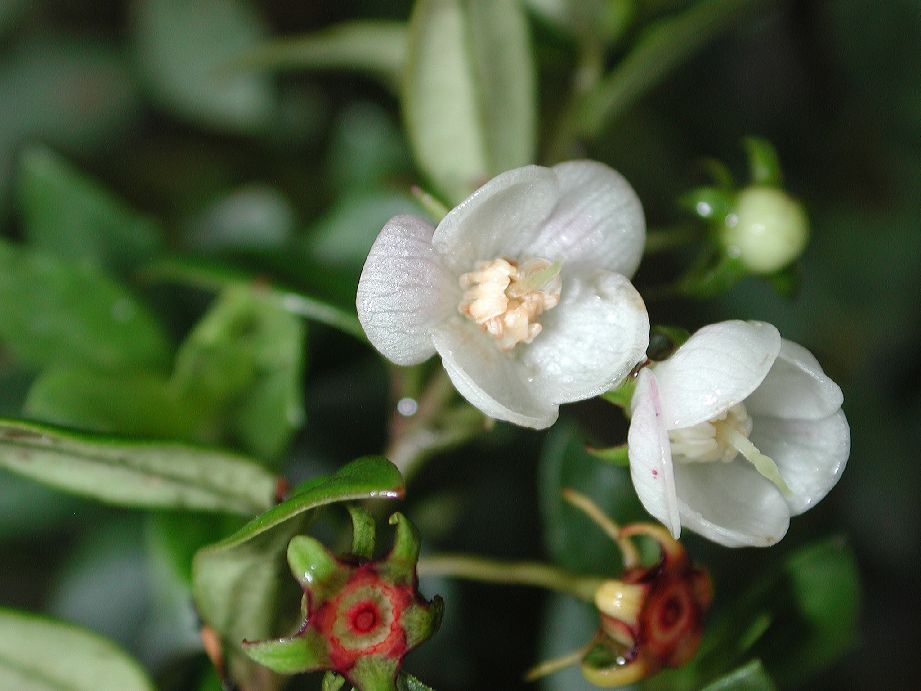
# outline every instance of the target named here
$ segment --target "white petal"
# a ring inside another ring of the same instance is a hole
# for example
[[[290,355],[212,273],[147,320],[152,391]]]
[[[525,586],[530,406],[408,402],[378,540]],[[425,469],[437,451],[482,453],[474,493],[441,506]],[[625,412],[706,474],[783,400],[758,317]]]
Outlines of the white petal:
[[[628,448],[631,476],[634,487],[646,511],[666,526],[676,540],[681,535],[673,467],[669,442],[661,416],[655,374],[647,368],[640,371],[631,405],[633,409],[628,436]]]
[[[675,463],[675,477],[682,525],[708,539],[728,547],[755,546],[761,547],[775,544],[786,534],[789,524],[789,509],[780,492],[772,483],[764,478],[747,462],[738,460],[729,463]]]
[[[619,274],[598,271],[583,278],[571,277],[562,284],[561,303],[539,317],[543,328],[531,344],[519,344],[520,358],[528,371],[538,396],[554,403],[562,403],[590,398],[610,389],[620,383],[637,363],[644,359],[649,337],[649,320],[643,300],[629,281]]]
[[[701,328],[667,360],[656,366],[663,414],[667,429],[688,427],[713,418],[748,397],[763,381],[775,360],[781,346],[781,339],[775,327],[763,322],[726,321]]]
[[[761,452],[771,457],[777,464],[784,479],[792,492],[786,499],[792,515],[797,515],[809,509],[821,500],[837,482],[845,467],[850,452],[850,436],[849,427],[843,412],[839,410],[829,417],[819,420],[788,420],[766,417],[755,417],[751,439]]]
[[[499,351],[492,338],[478,328],[473,322],[458,316],[444,323],[435,331],[433,341],[449,376],[460,394],[489,417],[536,429],[548,428],[558,418],[558,406],[535,397],[528,384],[524,367],[511,353]]]
[[[358,317],[369,340],[385,357],[398,364],[407,365],[422,362],[435,353],[431,337],[433,327],[453,313],[459,300],[459,288],[455,277],[445,269],[431,244],[433,227],[422,219],[411,216],[395,216],[385,225],[372,246],[359,281],[356,302]]]
[[[787,340],[783,340],[779,355],[764,381],[745,403],[749,413],[791,419],[821,419],[829,416],[842,407],[843,397],[840,388],[826,376],[817,360],[806,348]]]
[[[477,260],[489,260],[504,256],[519,259],[517,248],[529,246],[531,239],[550,214],[556,204],[559,193],[557,177],[549,168],[531,165],[502,173],[485,184],[446,215],[435,230],[433,241],[436,250],[442,255],[445,262],[457,272],[470,271]]]
[[[518,248],[520,253],[562,262],[565,272],[577,273],[595,269],[602,269],[632,277],[642,258],[645,239],[645,221],[641,203],[633,189],[619,173],[607,166],[593,161],[574,161],[558,164],[552,169],[560,181],[560,198],[552,214],[528,247]]]

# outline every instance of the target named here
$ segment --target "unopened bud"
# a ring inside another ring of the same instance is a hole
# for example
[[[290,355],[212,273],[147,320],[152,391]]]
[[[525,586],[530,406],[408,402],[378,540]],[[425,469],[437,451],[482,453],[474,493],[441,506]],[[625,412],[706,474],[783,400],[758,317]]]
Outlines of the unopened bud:
[[[727,216],[721,232],[721,238],[728,254],[740,260],[749,271],[759,274],[771,274],[787,266],[801,254],[807,243],[809,227],[808,219],[800,203],[783,191],[772,187],[755,186],[744,189],[737,195],[735,207]]]

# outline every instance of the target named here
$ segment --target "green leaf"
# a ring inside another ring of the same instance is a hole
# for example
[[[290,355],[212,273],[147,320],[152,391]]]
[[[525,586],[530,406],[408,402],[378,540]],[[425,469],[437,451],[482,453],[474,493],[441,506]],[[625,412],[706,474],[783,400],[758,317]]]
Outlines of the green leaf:
[[[356,315],[322,300],[279,286],[266,285],[255,276],[244,272],[230,270],[222,265],[180,258],[175,258],[156,262],[145,269],[144,274],[148,280],[162,282],[173,282],[215,291],[238,284],[260,284],[262,290],[273,295],[283,309],[289,313],[319,322],[365,341],[365,335]]]
[[[753,660],[706,686],[702,691],[774,691],[776,687],[759,660]]]
[[[700,0],[679,14],[658,21],[644,30],[631,50],[617,66],[582,102],[580,122],[583,135],[597,138],[606,124],[631,106],[648,91],[659,83],[673,70],[717,37],[770,0]]]
[[[242,74],[228,65],[264,40],[269,33],[252,5],[241,0],[136,0],[133,5],[134,41],[137,49],[138,63],[151,95],[161,106],[180,116],[202,125],[233,132],[261,132],[266,130],[276,113],[276,94],[272,84],[263,74]]]
[[[409,51],[403,98],[404,114],[411,143],[420,168],[451,201],[458,201],[495,174],[533,161],[536,133],[535,71],[524,13],[520,3],[510,0],[418,0],[410,22]]]
[[[853,552],[841,538],[833,538],[796,551],[728,606],[719,620],[710,624],[698,655],[686,667],[665,674],[670,689],[697,689],[751,657],[758,658],[778,686],[785,688],[804,686],[816,674],[853,648],[857,639],[860,598],[859,572]]]
[[[8,609],[0,609],[0,687],[25,691],[53,691],[61,689],[71,689],[75,691],[95,691],[154,690],[153,684],[140,665],[113,643],[81,628],[30,614]]]
[[[593,456],[605,462],[615,466],[624,467],[629,467],[628,449],[626,444],[622,444],[617,446],[605,448],[599,448],[587,447],[586,450]]]
[[[745,137],[743,142],[748,158],[751,183],[755,185],[778,186],[782,185],[782,172],[778,156],[775,148],[768,140],[757,137]]]
[[[0,240],[0,341],[25,363],[41,366],[60,364],[82,365],[111,370],[134,367],[161,366],[168,358],[169,345],[163,331],[147,308],[118,284],[98,270],[87,266],[78,266],[56,257],[27,250]]]
[[[180,396],[176,388],[160,375],[141,372],[109,374],[81,369],[52,367],[43,371],[30,388],[23,410],[27,415],[46,422],[99,432],[215,443],[218,439],[213,423],[206,418],[208,412],[196,401]]]
[[[94,180],[84,175],[52,151],[42,147],[35,147],[24,152],[20,159],[19,180],[19,200],[25,236],[35,246],[47,252],[119,271],[128,271],[141,262],[150,260],[159,247],[159,231],[154,221],[136,212]]]
[[[297,589],[289,575],[285,552],[292,537],[303,530],[312,510],[336,502],[381,498],[398,498],[404,494],[402,479],[394,466],[383,457],[364,457],[350,463],[331,476],[314,478],[295,490],[291,498],[260,515],[231,536],[198,552],[193,560],[193,595],[202,618],[223,637],[240,682],[257,672],[239,648],[241,641],[271,638],[279,634],[279,612],[295,613]],[[278,605],[287,585],[291,586],[289,602]]]
[[[304,421],[302,381],[305,347],[305,327],[300,321],[284,310],[271,292],[253,286],[237,285],[227,288],[181,346],[178,354],[172,383],[185,397],[195,401],[204,401],[209,408],[225,412],[227,431],[255,455],[267,458],[277,457]]]
[[[53,426],[0,418],[0,467],[65,491],[121,506],[225,512],[248,514],[263,510],[271,505],[275,490],[276,478],[251,460],[222,451],[192,447],[176,443],[141,442],[77,433]]]
[[[574,572],[614,576],[620,572],[621,556],[616,544],[580,511],[563,500],[561,494],[563,488],[571,488],[590,497],[615,522],[622,524],[646,517],[634,492],[628,469],[601,462],[585,450],[584,441],[572,424],[559,423],[550,431],[541,454],[539,482],[542,518],[544,526],[544,541],[555,562]]]
[[[257,46],[244,53],[235,64],[242,68],[289,70],[350,70],[363,71],[378,77],[393,88],[398,86],[407,55],[407,27],[401,22],[370,20],[358,20],[336,25],[312,34],[278,39]]]

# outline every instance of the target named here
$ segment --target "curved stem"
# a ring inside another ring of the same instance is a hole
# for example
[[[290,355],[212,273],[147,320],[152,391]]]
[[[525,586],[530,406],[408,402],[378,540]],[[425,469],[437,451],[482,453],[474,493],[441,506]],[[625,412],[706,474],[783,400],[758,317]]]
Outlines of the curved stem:
[[[507,562],[460,554],[445,554],[420,558],[417,567],[418,576],[444,576],[500,584],[533,586],[567,594],[588,602],[593,602],[595,593],[604,580],[603,578],[580,576],[548,564],[537,562]]]

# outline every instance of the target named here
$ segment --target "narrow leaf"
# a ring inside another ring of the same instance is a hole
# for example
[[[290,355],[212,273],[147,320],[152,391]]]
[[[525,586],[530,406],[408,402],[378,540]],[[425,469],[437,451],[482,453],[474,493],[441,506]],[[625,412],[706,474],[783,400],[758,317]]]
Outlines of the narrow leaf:
[[[388,21],[358,20],[337,25],[309,35],[281,38],[257,46],[242,55],[234,64],[240,68],[286,70],[312,70],[341,69],[363,71],[382,78],[389,86],[397,87],[406,60],[407,46],[407,29],[405,23]]]
[[[168,359],[169,346],[164,332],[146,307],[106,275],[91,267],[79,266],[53,256],[31,251],[0,240],[0,341],[20,359],[32,365],[70,364],[91,366],[110,370],[141,366],[160,366]]]
[[[153,220],[136,212],[94,180],[83,174],[52,151],[41,147],[35,147],[25,152],[20,159],[19,180],[19,201],[25,235],[32,244],[50,253],[119,271],[129,270],[142,261],[150,259],[159,246],[158,228]]]
[[[139,691],[154,690],[153,684],[140,665],[113,643],[81,628],[19,611],[0,609],[0,688],[45,691],[64,689],[76,691],[123,691],[127,689]]]
[[[658,21],[643,32],[630,52],[582,103],[580,122],[583,134],[590,137],[598,136],[605,124],[630,107],[648,91],[662,81],[670,72],[740,20],[771,0],[702,0],[681,13]]]
[[[56,427],[16,420],[0,419],[0,467],[68,492],[123,506],[225,512],[248,514],[263,510],[271,505],[276,483],[275,477],[251,460],[225,452],[171,443],[142,442],[79,433]]]
[[[514,0],[419,0],[411,17],[403,106],[411,143],[420,167],[451,201],[459,201],[494,174],[529,163],[534,155],[536,120],[534,65],[522,5]]]
[[[263,289],[277,300],[282,309],[292,314],[327,325],[364,341],[365,335],[356,315],[324,301],[283,287],[266,285],[255,276],[245,272],[229,270],[225,267],[185,259],[178,258],[157,262],[147,267],[143,273],[148,280],[184,284],[215,291],[237,284],[261,284]]]
[[[295,581],[288,574],[286,552],[290,539],[302,530],[311,517],[309,511],[334,502],[380,498],[399,498],[404,492],[402,479],[394,466],[383,457],[364,457],[351,462],[333,475],[313,479],[294,492],[290,499],[267,511],[224,540],[200,550],[193,560],[193,595],[202,618],[219,633],[225,642],[238,680],[242,682],[256,672],[253,664],[242,652],[240,645],[243,639],[257,640],[275,637],[294,621],[280,622],[279,613],[295,612],[298,592]]]
[[[704,691],[774,691],[776,687],[759,660],[754,660],[705,686]]]

